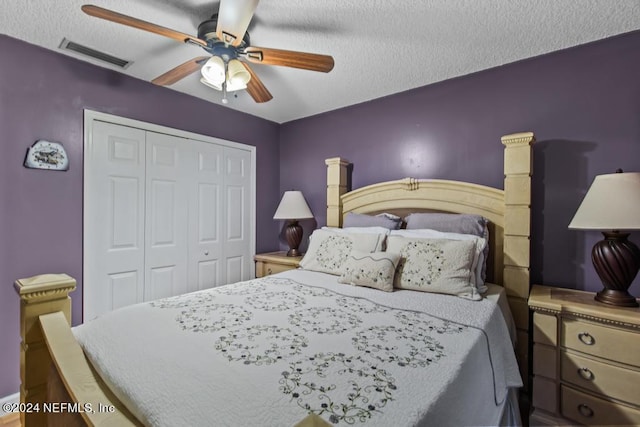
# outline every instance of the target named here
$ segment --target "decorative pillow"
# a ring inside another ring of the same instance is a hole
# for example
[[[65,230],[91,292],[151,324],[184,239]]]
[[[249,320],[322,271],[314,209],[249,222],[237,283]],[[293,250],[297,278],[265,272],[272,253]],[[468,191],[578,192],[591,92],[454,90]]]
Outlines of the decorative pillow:
[[[392,230],[397,229],[400,227],[402,219],[401,218],[391,214],[369,215],[350,212],[345,215],[343,223],[343,227],[361,227],[380,226]]]
[[[472,284],[472,280],[475,274],[473,270],[473,262],[476,249],[476,242],[469,240],[430,239],[407,238],[398,236],[389,236],[388,251],[400,253],[401,257],[394,283],[396,288],[455,295],[473,300],[480,300],[481,296]]]
[[[482,277],[482,268],[486,265],[484,252],[487,248],[487,241],[483,238],[471,234],[447,233],[429,229],[413,229],[411,230],[394,230],[390,231],[390,235],[395,236],[414,238],[447,239],[452,240],[471,240],[476,242],[476,249],[473,264],[474,277],[472,283],[480,293],[485,293],[488,289]]]
[[[471,234],[483,238],[487,241],[487,245],[484,251],[484,260],[481,273],[483,284],[486,279],[486,261],[488,257],[489,248],[488,246],[489,238],[488,225],[489,221],[485,218],[479,215],[471,214],[428,213],[414,213],[409,215],[405,218],[406,224],[406,229],[432,229],[438,231],[465,234]]]
[[[309,247],[304,257],[300,262],[300,267],[307,270],[323,272],[336,275],[342,274],[342,266],[353,250],[364,252],[378,252],[382,250],[386,235],[382,234],[342,233],[321,229],[313,231],[310,241]]]
[[[400,259],[400,255],[396,253],[386,252],[377,252],[369,253],[357,251],[353,251],[343,265],[343,272],[338,281],[343,283],[374,288],[384,291],[389,292],[393,291],[394,280],[396,269]]]

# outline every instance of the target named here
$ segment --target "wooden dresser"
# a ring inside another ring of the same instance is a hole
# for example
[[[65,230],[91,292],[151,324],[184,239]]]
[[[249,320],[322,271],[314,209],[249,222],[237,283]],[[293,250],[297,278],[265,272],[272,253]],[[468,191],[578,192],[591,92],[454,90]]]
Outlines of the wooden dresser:
[[[535,285],[532,289],[529,299],[529,306],[533,313],[533,378],[531,426],[541,425],[640,425],[640,309],[616,307],[595,302],[594,293]]]
[[[289,270],[298,268],[302,256],[292,257],[286,256],[286,251],[280,251],[276,252],[264,253],[255,255],[254,259],[256,264],[256,277],[262,277],[278,273]]]

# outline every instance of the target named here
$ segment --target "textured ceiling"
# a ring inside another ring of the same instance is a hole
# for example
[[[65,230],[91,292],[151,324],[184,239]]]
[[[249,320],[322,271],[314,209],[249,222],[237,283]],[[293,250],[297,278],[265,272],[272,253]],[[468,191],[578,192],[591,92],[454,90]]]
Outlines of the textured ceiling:
[[[249,29],[252,45],[333,55],[336,67],[329,74],[265,65],[253,65],[254,69],[274,97],[269,103],[257,104],[243,91],[229,101],[228,107],[281,123],[350,105],[511,62],[619,34],[640,29],[640,0],[436,0],[261,0]],[[148,81],[187,60],[206,53],[198,47],[184,44],[160,36],[91,17],[81,12],[82,0],[0,0],[0,32],[55,51],[64,38],[134,62],[123,73]],[[94,0],[93,4],[193,35],[197,35],[197,25],[218,10],[219,1],[192,0]],[[198,72],[165,90],[177,90],[216,103],[221,103],[221,93],[201,85]],[[102,66],[116,68],[93,60],[87,60]]]

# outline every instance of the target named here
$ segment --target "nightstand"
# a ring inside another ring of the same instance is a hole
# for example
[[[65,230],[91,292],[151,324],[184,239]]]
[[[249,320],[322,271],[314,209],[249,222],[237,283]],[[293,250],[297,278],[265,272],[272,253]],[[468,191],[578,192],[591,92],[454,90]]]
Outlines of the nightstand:
[[[530,418],[530,425],[569,425],[577,423],[588,425],[640,425],[640,309],[608,306],[593,300],[594,293],[537,285],[533,285],[528,304],[533,313],[533,381],[532,400],[533,412]]]
[[[254,259],[256,264],[256,277],[262,277],[278,273],[289,270],[296,269],[299,265],[302,256],[292,257],[286,256],[286,251],[277,251],[279,252],[274,252],[259,254],[255,255]]]

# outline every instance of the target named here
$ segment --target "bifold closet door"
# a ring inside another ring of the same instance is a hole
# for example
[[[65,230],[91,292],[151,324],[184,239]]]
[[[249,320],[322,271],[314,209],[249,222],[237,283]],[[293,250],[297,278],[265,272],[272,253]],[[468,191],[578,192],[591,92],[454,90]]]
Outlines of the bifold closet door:
[[[189,291],[206,289],[224,284],[223,243],[222,226],[224,222],[224,212],[221,208],[223,204],[222,200],[223,188],[223,147],[221,146],[200,141],[190,140],[189,145],[192,150],[194,161],[193,169],[194,177],[189,187]]]
[[[190,290],[199,290],[243,280],[251,279],[252,256],[250,252],[250,234],[251,160],[251,153],[245,150],[192,140],[189,145],[194,150],[196,178],[191,182],[189,210],[190,219],[189,268],[189,276]]]
[[[250,230],[251,182],[251,155],[248,151],[227,147],[223,147],[223,170],[224,178],[223,201],[223,209],[225,217],[224,228],[224,249],[225,283],[232,283],[243,280],[251,279],[251,266],[253,262],[250,246]]]
[[[189,227],[188,204],[189,183],[194,180],[193,156],[189,146],[190,140],[169,135],[150,132],[146,134],[146,186],[145,197],[146,201],[145,230],[145,274],[144,297],[145,301],[186,293],[188,289],[188,231]]]
[[[252,242],[254,235],[252,224],[252,151],[238,147],[199,141],[95,120],[92,125],[85,152],[84,279],[84,320],[90,320],[99,315],[127,305],[209,288],[252,278]]]
[[[84,320],[91,320],[99,315],[121,307],[143,301],[144,283],[145,225],[145,144],[146,132],[138,129],[95,121],[92,136],[85,149],[84,251],[84,284],[83,288]]]

